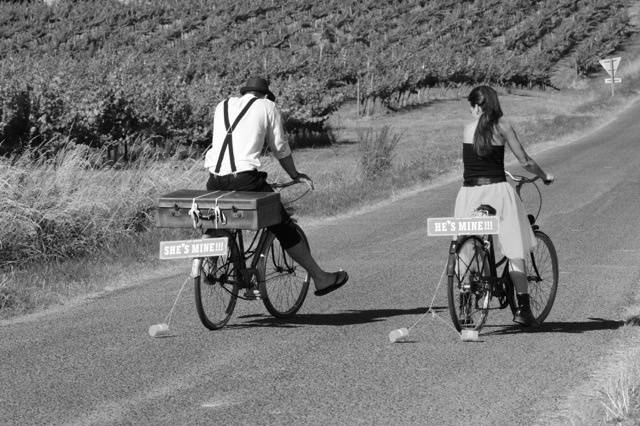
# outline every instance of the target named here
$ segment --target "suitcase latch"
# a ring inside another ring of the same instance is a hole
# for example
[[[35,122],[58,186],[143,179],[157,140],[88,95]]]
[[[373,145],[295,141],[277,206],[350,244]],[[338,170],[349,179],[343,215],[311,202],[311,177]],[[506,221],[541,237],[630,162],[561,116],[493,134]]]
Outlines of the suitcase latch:
[[[231,208],[231,216],[234,218],[241,218],[243,217],[243,213],[237,207],[233,206]]]
[[[181,214],[181,213],[179,205],[176,202],[173,207],[173,211],[171,211],[170,215],[174,217],[182,215]]]

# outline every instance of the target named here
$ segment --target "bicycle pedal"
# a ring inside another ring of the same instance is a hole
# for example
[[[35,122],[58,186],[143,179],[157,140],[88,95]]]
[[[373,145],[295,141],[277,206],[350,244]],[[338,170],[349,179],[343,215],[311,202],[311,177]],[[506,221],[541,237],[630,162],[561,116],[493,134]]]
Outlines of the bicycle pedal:
[[[248,300],[256,300],[261,299],[261,294],[259,290],[257,289],[246,289],[244,294],[244,298]]]
[[[463,317],[459,318],[459,323],[461,326],[466,328],[475,326],[474,325],[474,322],[472,318],[470,317]]]
[[[473,329],[462,329],[460,334],[462,342],[463,341],[478,341],[478,331]]]

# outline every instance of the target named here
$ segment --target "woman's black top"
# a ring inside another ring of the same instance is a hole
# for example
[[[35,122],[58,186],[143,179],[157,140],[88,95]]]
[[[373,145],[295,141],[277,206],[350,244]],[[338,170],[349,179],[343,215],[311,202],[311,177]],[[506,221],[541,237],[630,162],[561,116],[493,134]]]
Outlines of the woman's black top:
[[[473,144],[463,143],[463,155],[464,173],[463,175],[465,182],[471,182],[480,178],[488,178],[492,183],[506,181],[504,166],[504,155],[505,149],[504,145],[493,145],[491,150],[486,156],[480,156],[475,153]]]

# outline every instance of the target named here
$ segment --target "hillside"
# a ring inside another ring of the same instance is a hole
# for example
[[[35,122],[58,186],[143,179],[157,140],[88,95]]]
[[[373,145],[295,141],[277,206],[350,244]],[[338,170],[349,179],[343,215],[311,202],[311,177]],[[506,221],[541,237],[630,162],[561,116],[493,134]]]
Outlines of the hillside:
[[[628,0],[520,0],[507,2],[495,0],[454,1],[450,0],[327,1],[203,1],[57,1],[49,5],[42,1],[0,3],[0,137],[2,154],[30,144],[68,138],[95,146],[124,145],[130,150],[154,145],[173,152],[178,144],[204,146],[209,141],[210,109],[220,99],[236,91],[249,75],[259,74],[270,78],[289,131],[303,128],[321,131],[323,123],[341,104],[360,95],[364,113],[371,102],[390,107],[425,88],[484,82],[514,86],[550,85],[552,69],[558,61],[570,62],[579,76],[597,68],[597,58],[614,50],[630,35]]]

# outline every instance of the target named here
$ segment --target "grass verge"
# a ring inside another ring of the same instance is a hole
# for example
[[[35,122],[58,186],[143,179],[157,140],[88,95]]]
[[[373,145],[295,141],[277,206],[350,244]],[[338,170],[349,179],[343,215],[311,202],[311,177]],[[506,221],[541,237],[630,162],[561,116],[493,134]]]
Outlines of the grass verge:
[[[625,324],[616,331],[616,337],[610,344],[611,348],[604,358],[597,364],[587,380],[571,392],[554,412],[545,413],[535,424],[556,425],[583,425],[587,426],[608,424],[627,425],[640,425],[640,326],[640,293],[635,296],[633,304],[625,309],[622,315]]]

